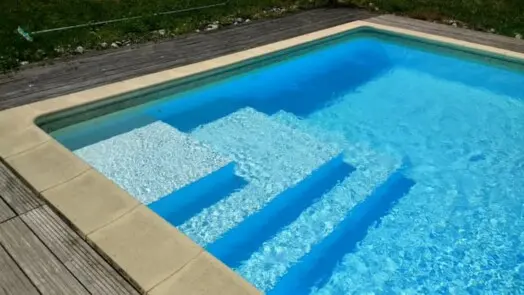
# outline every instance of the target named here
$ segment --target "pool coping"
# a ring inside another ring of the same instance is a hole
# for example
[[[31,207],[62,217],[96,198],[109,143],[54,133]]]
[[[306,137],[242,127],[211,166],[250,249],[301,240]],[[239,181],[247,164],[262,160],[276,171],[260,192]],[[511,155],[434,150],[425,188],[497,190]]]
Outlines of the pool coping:
[[[493,47],[435,35],[362,21],[355,21],[345,24],[240,52],[119,82],[17,107],[0,112],[0,156],[24,179],[90,243],[132,282],[141,292],[154,295],[177,294],[261,294],[258,290],[187,237],[71,152],[38,127],[35,122],[39,117],[96,102],[108,101],[117,96],[207,71],[214,70],[240,62],[359,28],[369,28],[409,36],[520,60],[524,60],[524,54]]]

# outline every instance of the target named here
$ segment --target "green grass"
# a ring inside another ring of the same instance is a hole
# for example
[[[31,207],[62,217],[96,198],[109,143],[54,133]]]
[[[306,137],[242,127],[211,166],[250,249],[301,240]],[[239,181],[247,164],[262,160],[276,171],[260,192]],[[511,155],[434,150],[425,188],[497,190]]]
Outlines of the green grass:
[[[73,54],[77,46],[81,46],[86,49],[99,49],[101,43],[105,42],[110,44],[116,41],[127,41],[131,43],[141,43],[191,32],[216,20],[226,23],[237,17],[251,18],[272,17],[272,14],[261,14],[266,8],[277,7],[310,8],[325,5],[326,1],[316,0],[231,0],[227,6],[172,15],[147,17],[135,20],[106,25],[35,35],[33,42],[28,42],[14,32],[19,25],[25,30],[31,32],[58,27],[75,25],[90,22],[145,15],[150,15],[156,12],[168,11],[223,2],[222,0],[0,0],[0,70],[6,71],[16,69],[22,61],[34,62],[65,55]],[[162,36],[153,32],[160,29],[166,30],[166,34]]]
[[[32,62],[73,54],[77,46],[81,46],[87,50],[100,49],[100,44],[104,42],[110,44],[116,41],[126,41],[130,43],[141,43],[170,37],[190,32],[216,20],[226,23],[237,17],[256,19],[275,15],[261,13],[266,9],[272,7],[284,7],[298,9],[304,9],[326,5],[329,0],[231,0],[227,6],[200,11],[164,16],[148,17],[136,20],[101,26],[97,26],[39,35],[34,36],[34,42],[28,42],[14,32],[19,25],[29,32],[58,27],[125,17],[129,17],[216,3],[222,0],[0,0],[0,71],[9,71],[17,68],[22,60]],[[371,9],[378,7],[381,12],[394,13],[421,19],[442,21],[451,19],[460,21],[475,29],[486,30],[493,28],[499,33],[514,37],[516,33],[524,34],[524,0],[339,0],[345,3]],[[167,30],[163,37],[153,32],[160,29]]]

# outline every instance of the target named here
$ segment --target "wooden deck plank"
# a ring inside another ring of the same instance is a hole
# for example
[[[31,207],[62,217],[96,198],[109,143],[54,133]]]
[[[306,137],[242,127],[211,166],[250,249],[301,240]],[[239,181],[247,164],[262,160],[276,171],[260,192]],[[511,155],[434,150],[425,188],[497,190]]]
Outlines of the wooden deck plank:
[[[0,195],[3,199],[16,213],[21,214],[38,207],[42,205],[43,201],[38,196],[35,192],[28,188],[24,182],[8,168],[8,167],[0,158]]]
[[[138,294],[138,292],[126,281],[82,239],[57,215],[47,206],[43,206],[27,213],[21,216],[24,221],[40,238],[43,242],[82,284],[92,294],[109,295]]]
[[[367,21],[379,24],[393,26],[406,29],[453,38],[461,40],[505,49],[518,52],[524,52],[524,41],[504,36],[482,32],[441,24],[392,15],[384,15],[368,19]]]
[[[278,19],[254,22],[249,24],[208,33],[193,34],[172,40],[155,44],[148,44],[134,48],[124,48],[103,54],[96,54],[79,57],[70,61],[39,68],[34,68],[22,71],[7,80],[3,78],[0,84],[0,110],[47,98],[74,92],[155,72],[200,61],[293,37],[351,21],[371,17],[370,13],[362,10],[346,9],[320,9],[304,12]]]
[[[11,256],[42,294],[62,294],[66,295],[77,294],[89,294],[87,291],[76,279],[57,259],[42,243],[23,222],[19,217],[17,217],[0,224],[0,242]]]
[[[0,295],[20,294],[29,295],[38,295],[39,293],[35,287],[7,253],[4,248],[0,246]]]
[[[4,202],[0,194],[0,223],[1,223],[7,220],[16,216],[15,212],[13,212],[9,206]]]

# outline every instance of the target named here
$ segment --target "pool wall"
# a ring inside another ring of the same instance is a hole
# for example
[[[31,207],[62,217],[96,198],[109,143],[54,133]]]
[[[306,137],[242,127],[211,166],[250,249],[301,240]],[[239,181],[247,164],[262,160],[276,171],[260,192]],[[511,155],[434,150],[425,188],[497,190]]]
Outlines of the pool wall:
[[[364,29],[399,35],[409,39],[424,40],[463,51],[478,53],[511,63],[524,59],[524,54],[443,37],[359,21],[357,21],[298,37],[190,65],[148,75],[10,109],[0,112],[0,156],[22,177],[53,207],[74,226],[81,235],[129,278],[141,291],[156,295],[165,294],[232,294],[256,294],[261,293],[226,266],[172,226],[95,170],[50,136],[47,132],[99,115],[102,107],[112,111],[108,106],[119,102],[119,109],[145,102],[137,100],[137,96],[171,87],[174,79],[189,87],[199,79],[234,69],[240,65],[246,66],[267,54],[285,55],[294,51],[293,47],[323,39]]]

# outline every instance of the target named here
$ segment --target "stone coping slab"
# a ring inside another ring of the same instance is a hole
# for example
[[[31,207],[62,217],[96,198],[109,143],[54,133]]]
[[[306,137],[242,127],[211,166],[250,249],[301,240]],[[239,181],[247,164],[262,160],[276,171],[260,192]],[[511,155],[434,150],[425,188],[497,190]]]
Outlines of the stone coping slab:
[[[108,101],[117,96],[207,71],[213,70],[246,60],[359,28],[368,28],[425,39],[475,51],[481,51],[513,59],[524,60],[524,54],[449,38],[362,21],[355,21],[349,23],[282,41],[237,53],[124,81],[26,105],[0,112],[0,155],[59,212],[96,248],[105,256],[144,293],[157,295],[186,294],[259,294],[258,290],[153,212],[132,197],[68,150],[37,126],[35,121],[43,116],[92,103]]]

